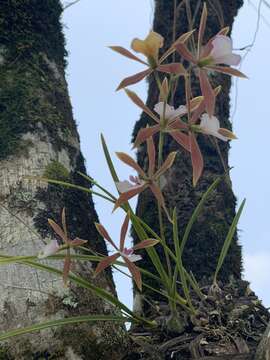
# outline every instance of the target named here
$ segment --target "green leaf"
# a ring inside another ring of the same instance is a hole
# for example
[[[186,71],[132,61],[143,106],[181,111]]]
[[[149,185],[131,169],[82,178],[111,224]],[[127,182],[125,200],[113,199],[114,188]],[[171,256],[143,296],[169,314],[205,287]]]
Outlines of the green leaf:
[[[152,262],[160,276],[161,281],[164,287],[170,292],[170,280],[161,262],[158,254],[155,248],[147,248],[146,250]],[[133,226],[140,240],[142,241],[148,238],[147,235],[142,226],[137,219],[137,218],[133,211],[128,202],[121,207],[126,212],[130,211],[130,217]],[[101,140],[104,153],[110,172],[114,182],[119,182],[119,178],[117,174],[110,155],[106,142],[103,135],[101,133]]]
[[[111,158],[106,142],[104,137],[102,133],[101,135],[101,139],[103,150],[107,163],[108,166],[112,177],[114,181],[115,182],[119,182],[119,179],[116,172],[112,161]]]
[[[89,182],[97,187],[107,195],[110,197],[111,197],[111,199],[115,201],[116,199],[114,195],[112,194],[98,183],[97,181],[87,175],[82,173],[78,171],[77,173],[86,180],[89,181]]]
[[[114,305],[128,314],[133,318],[133,312],[110,293],[105,290],[94,285],[89,282],[80,276],[70,273],[68,276],[69,280],[73,281],[73,282],[82,287],[94,292],[96,294],[108,302]],[[41,270],[58,275],[58,276],[62,276],[62,271],[50,266],[38,263],[34,261],[28,260],[23,260],[18,257],[19,259],[12,260],[10,257],[9,262],[16,262]],[[1,265],[1,260],[0,263]]]
[[[126,322],[132,322],[131,318],[109,315],[88,315],[84,316],[80,316],[72,317],[44,322],[37,324],[32,325],[27,327],[15,329],[4,333],[4,334],[0,335],[0,341],[6,340],[12,337],[38,331],[44,329],[53,327],[66,325],[73,324],[77,324],[87,322],[105,321]]]
[[[114,203],[114,200],[104,195],[94,191],[88,188],[74,184],[58,180],[51,179],[42,177],[31,177],[27,176],[26,179],[28,179],[45,182],[51,184],[60,185],[69,188],[71,188],[89,193],[100,197],[104,199],[113,203]]]
[[[182,254],[186,243],[193,225],[201,211],[203,206],[210,195],[216,188],[220,182],[223,178],[224,177],[219,177],[214,181],[208,189],[203,195],[200,201],[194,211],[187,225],[181,242],[180,249],[181,254]]]
[[[186,279],[185,270],[182,261],[182,255],[180,250],[179,239],[178,230],[177,217],[176,208],[174,208],[173,215],[173,237],[177,262],[176,264],[178,269],[183,290],[185,296],[189,307],[191,311],[191,312],[195,313],[195,310],[192,304],[192,303],[189,290]],[[175,283],[177,279],[178,278],[174,278]],[[176,287],[176,284],[173,285]]]
[[[227,235],[225,240],[219,257],[218,262],[214,276],[214,283],[216,283],[218,274],[222,266],[230,246],[234,235],[236,231],[238,222],[241,216],[243,209],[245,205],[246,199],[244,199],[241,204],[234,218]]]

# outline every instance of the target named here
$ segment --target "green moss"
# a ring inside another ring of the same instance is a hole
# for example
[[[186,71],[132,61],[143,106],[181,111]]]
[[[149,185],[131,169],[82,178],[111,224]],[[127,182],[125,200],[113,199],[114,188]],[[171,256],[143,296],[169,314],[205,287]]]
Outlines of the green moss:
[[[55,160],[48,164],[44,172],[43,176],[46,178],[56,180],[65,181],[69,181],[69,177],[70,173],[69,172],[64,166],[64,165],[59,162]]]
[[[60,18],[62,9],[59,1],[51,0],[40,1],[36,0],[17,1],[13,0],[7,1],[3,0],[0,4],[0,46],[3,62],[0,66],[0,160],[28,148],[29,144],[21,137],[28,132],[39,133],[41,137],[48,133],[50,142],[59,150],[69,142],[70,137],[77,137],[76,126],[72,117],[72,111],[64,78],[65,55],[64,40]]]
[[[60,1],[56,0],[23,0],[1,0],[0,5],[0,44],[5,46],[8,50],[9,60],[13,61],[20,56],[20,61],[24,59],[30,59],[32,54],[37,54],[42,51],[46,50],[49,58],[53,59],[60,65],[64,66],[66,53],[64,46],[65,42],[60,21],[60,17],[62,12],[62,7]]]
[[[13,360],[10,356],[8,350],[6,346],[1,346],[0,349],[0,360]]]

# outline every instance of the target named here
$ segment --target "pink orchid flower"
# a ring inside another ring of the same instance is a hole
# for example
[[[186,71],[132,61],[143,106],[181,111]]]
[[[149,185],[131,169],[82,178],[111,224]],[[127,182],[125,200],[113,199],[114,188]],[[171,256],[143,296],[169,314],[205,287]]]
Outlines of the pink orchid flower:
[[[160,102],[156,104],[154,110],[159,116],[158,118],[144,103],[138,96],[135,92],[125,89],[126,93],[133,103],[143,110],[145,113],[155,121],[156,125],[155,125],[140,129],[137,135],[136,139],[134,143],[134,147],[137,147],[151,137],[157,133],[161,131],[168,133],[177,142],[189,152],[189,140],[188,135],[182,132],[182,131],[187,129],[187,124],[182,121],[181,117],[187,114],[187,106],[182,105],[175,109],[171,106],[167,104],[165,106],[165,119],[163,119],[164,107],[164,102]],[[199,107],[204,97],[199,96],[194,98],[190,102],[190,108],[191,112],[195,111]]]
[[[238,70],[225,65],[238,65],[241,59],[240,56],[232,53],[232,42],[230,38],[226,36],[228,32],[228,27],[222,29],[203,46],[202,43],[206,25],[207,17],[207,8],[205,3],[204,5],[200,23],[196,54],[192,54],[184,43],[179,43],[175,45],[176,49],[183,58],[195,65],[199,78],[201,90],[205,100],[207,113],[211,116],[213,116],[215,107],[215,96],[214,91],[208,79],[208,71],[213,71],[243,78],[247,78],[244,74]]]
[[[119,193],[124,193],[132,189],[140,188],[140,187],[145,185],[145,181],[142,180],[137,176],[130,175],[129,178],[130,181],[126,180],[118,182],[116,182],[116,186]]]
[[[147,148],[148,158],[149,164],[147,173],[138,165],[136,161],[131,158],[128,154],[122,153],[116,153],[119,159],[129,166],[133,168],[139,174],[139,178],[137,177],[130,177],[131,182],[126,181],[128,180],[117,182],[116,184],[117,188],[120,193],[119,197],[115,203],[114,210],[116,209],[133,197],[139,194],[149,187],[153,194],[162,207],[169,218],[170,218],[168,212],[166,208],[165,201],[161,190],[158,185],[158,181],[161,175],[163,175],[172,165],[176,156],[176,152],[171,152],[161,166],[156,172],[155,170],[156,164],[156,151],[152,136],[147,139]]]
[[[64,262],[63,273],[63,280],[65,285],[67,285],[67,280],[70,269],[72,264],[70,254],[70,248],[72,248],[83,245],[83,244],[87,243],[87,240],[83,240],[79,238],[76,238],[72,240],[68,237],[67,227],[66,223],[65,208],[63,208],[62,213],[62,228],[56,223],[52,219],[48,219],[49,224],[55,232],[62,240],[64,242],[63,246],[59,246],[56,240],[50,241],[52,242],[46,245],[41,253],[41,257],[38,258],[44,258],[51,255],[55,254],[61,247],[67,249],[67,250]]]
[[[232,50],[232,41],[228,36],[222,35],[216,35],[212,41],[211,40],[212,49],[209,55],[213,62],[213,64],[223,64],[236,66],[240,64],[241,60],[241,56],[233,53]]]
[[[139,255],[134,254],[134,251],[141,249],[147,248],[156,245],[159,241],[155,239],[147,239],[142,241],[136,245],[131,248],[126,248],[124,245],[129,223],[129,214],[127,214],[125,218],[124,222],[121,228],[120,241],[119,249],[109,235],[107,231],[102,224],[95,223],[97,230],[103,238],[111,244],[116,251],[113,255],[107,256],[100,261],[95,271],[95,275],[99,274],[102,271],[111,265],[121,256],[126,264],[137,286],[141,291],[142,287],[142,281],[140,272],[138,267],[133,263],[142,259],[143,258]]]

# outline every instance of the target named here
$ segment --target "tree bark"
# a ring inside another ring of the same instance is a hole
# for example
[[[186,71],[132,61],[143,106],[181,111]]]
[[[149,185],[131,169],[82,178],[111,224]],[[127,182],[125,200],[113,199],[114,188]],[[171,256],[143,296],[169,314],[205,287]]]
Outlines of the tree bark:
[[[183,254],[183,262],[186,268],[193,273],[198,280],[213,276],[221,249],[230,225],[235,215],[236,198],[232,190],[230,180],[222,182],[205,205],[202,212],[193,227]],[[180,237],[191,215],[202,196],[208,188],[218,176],[225,172],[217,150],[205,136],[199,134],[198,141],[203,154],[205,166],[203,174],[196,187],[192,186],[192,171],[190,155],[177,144],[168,135],[165,140],[164,159],[169,152],[177,150],[178,154],[173,167],[165,174],[166,182],[164,193],[168,207],[172,209],[176,206],[179,222]],[[235,17],[243,2],[242,0],[222,0],[214,2],[210,0],[206,2],[208,9],[208,18],[204,43],[224,26],[232,26]],[[161,34],[165,39],[165,50],[172,42],[173,36],[174,8],[174,1],[162,0],[156,0],[153,30]],[[214,86],[221,85],[222,90],[217,99],[216,114],[220,121],[222,127],[232,128],[229,119],[229,95],[231,80],[229,76],[216,74],[211,77],[211,81]],[[175,4],[178,9],[175,22],[176,38],[181,34],[189,30],[187,4],[190,4],[191,15],[197,14],[192,28],[198,28],[199,21],[203,3],[194,0],[183,2],[179,0]],[[220,275],[220,279],[227,281],[231,275],[240,279],[242,269],[241,248],[235,235]],[[158,218],[156,204],[154,199],[150,192],[145,192],[140,195],[137,207],[137,213],[149,225],[158,231]],[[153,77],[150,77],[147,104],[152,110],[158,100],[158,90]],[[175,107],[185,104],[185,96],[183,82],[180,81],[175,94]],[[135,126],[133,136],[134,140],[139,129],[151,123],[151,120],[144,112]],[[227,170],[228,168],[228,155],[229,147],[227,143],[219,142],[220,151]],[[141,165],[145,165],[146,160],[146,146],[140,146],[138,153],[138,160]],[[193,96],[201,95],[197,78],[193,76],[192,83]],[[140,264],[148,270],[154,271],[149,258],[145,257]],[[165,233],[170,245],[172,245],[171,227],[167,225]],[[156,295],[146,290],[150,298],[156,299]],[[139,240],[134,236],[135,243]],[[160,255],[164,258],[160,248]],[[146,277],[144,281],[149,282]]]
[[[270,322],[261,341],[257,349],[255,360],[269,360],[270,358]]]
[[[54,0],[28,0],[24,1],[12,0],[2,0],[0,4],[0,196],[0,249],[2,254],[17,255],[36,255],[47,241],[55,236],[46,219],[51,218],[60,223],[61,208],[66,207],[68,232],[71,238],[78,237],[91,240],[89,244],[92,250],[105,254],[107,250],[104,241],[98,234],[94,225],[97,218],[92,198],[84,193],[76,190],[68,190],[61,187],[25,180],[23,176],[44,176],[74,183],[86,187],[90,185],[78,175],[78,171],[85,173],[84,159],[80,151],[79,138],[73,116],[65,79],[66,54],[61,24],[59,20],[62,12],[60,1]],[[0,278],[0,328],[2,332],[12,329],[67,316],[95,313],[104,314],[114,311],[110,305],[106,304],[95,296],[71,284],[69,288],[65,289],[61,278],[18,264],[1,267]],[[90,325],[68,326],[63,328],[44,330],[40,333],[16,338],[0,345],[0,359],[38,359],[42,358],[73,359],[95,359],[102,358],[119,359],[118,347],[123,341],[121,328],[110,323]],[[93,264],[75,262],[73,271],[92,280]],[[100,276],[95,284],[110,291],[115,292],[110,271],[106,276]],[[59,262],[57,266],[61,269],[63,264]],[[49,266],[57,263],[48,261]]]

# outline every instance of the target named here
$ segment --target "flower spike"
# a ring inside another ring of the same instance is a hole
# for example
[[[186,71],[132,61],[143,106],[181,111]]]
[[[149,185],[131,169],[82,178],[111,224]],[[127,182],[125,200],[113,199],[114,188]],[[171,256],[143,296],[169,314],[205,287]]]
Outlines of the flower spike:
[[[140,177],[131,176],[129,181],[121,181],[116,183],[116,186],[120,194],[120,195],[115,204],[113,211],[122,205],[130,199],[144,191],[145,189],[150,188],[153,194],[161,205],[168,216],[168,212],[165,205],[165,201],[161,192],[157,184],[160,177],[162,175],[171,167],[175,159],[176,152],[170,153],[167,158],[162,165],[160,169],[155,172],[155,149],[153,140],[152,136],[147,139],[147,149],[149,162],[148,167],[147,173],[145,173],[141,167],[131,158],[127,154],[121,153],[116,153],[119,158],[125,163],[137,171]]]
[[[110,237],[107,232],[103,225],[96,223],[96,227],[101,236],[106,235],[105,239],[116,249],[116,253],[110,256],[104,257],[99,263],[95,271],[95,275],[97,275],[111,265],[121,256],[126,264],[139,290],[142,290],[142,281],[140,272],[138,267],[133,263],[142,259],[141,255],[135,255],[133,251],[146,248],[156,245],[159,241],[155,239],[147,239],[142,241],[136,245],[130,248],[125,248],[125,240],[128,228],[130,216],[128,212],[121,227],[119,249]]]
[[[52,219],[48,219],[49,224],[57,235],[60,237],[64,244],[61,246],[59,245],[57,240],[53,240],[43,248],[43,250],[39,253],[38,258],[42,259],[47,257],[53,255],[58,252],[58,250],[62,248],[67,250],[66,256],[64,262],[63,273],[63,277],[64,285],[67,285],[67,281],[69,272],[71,267],[70,249],[87,243],[88,241],[77,238],[71,240],[68,236],[66,221],[65,208],[63,208],[61,216],[62,220],[62,228]]]

